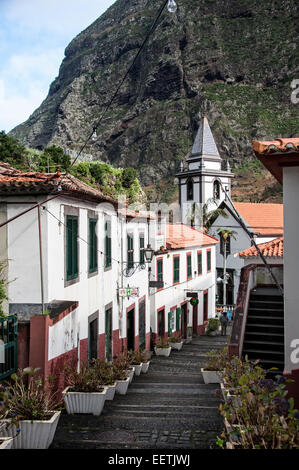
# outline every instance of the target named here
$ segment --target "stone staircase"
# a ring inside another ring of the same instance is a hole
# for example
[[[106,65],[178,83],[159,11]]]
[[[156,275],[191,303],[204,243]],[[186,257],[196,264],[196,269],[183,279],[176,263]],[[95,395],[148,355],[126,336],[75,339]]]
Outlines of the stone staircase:
[[[168,358],[153,356],[148,373],[135,377],[126,396],[116,395],[114,400],[106,403],[100,418],[89,415],[79,415],[69,416],[63,413],[58,426],[52,448],[129,449],[176,449],[211,448],[215,447],[216,436],[221,434],[223,423],[218,410],[219,400],[215,393],[219,389],[219,385],[205,385],[200,370],[205,360],[205,353],[213,349],[219,349],[225,346],[226,338],[222,337],[209,337],[201,336],[193,339],[192,344],[184,344],[182,351],[172,351]]]
[[[268,372],[269,375],[282,374],[284,366],[284,318],[283,297],[276,288],[257,288],[251,293],[250,298],[243,348],[243,356],[247,355],[250,360],[260,359],[262,367],[267,370],[275,366],[278,370]]]

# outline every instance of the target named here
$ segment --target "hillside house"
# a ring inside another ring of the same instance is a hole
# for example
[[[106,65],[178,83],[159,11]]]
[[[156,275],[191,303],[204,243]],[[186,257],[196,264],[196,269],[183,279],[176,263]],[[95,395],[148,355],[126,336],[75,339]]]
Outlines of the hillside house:
[[[185,224],[165,224],[165,242],[162,250],[156,251],[152,269],[152,275],[153,279],[164,282],[164,287],[153,291],[150,296],[151,314],[151,325],[154,337],[167,337],[175,333],[181,334],[183,338],[187,338],[187,328],[190,328],[193,334],[204,334],[204,326],[208,319],[215,316],[215,250],[219,240]],[[190,306],[190,295],[198,299],[198,305]]]
[[[24,173],[5,164],[0,165],[0,223],[11,221],[0,229],[1,260],[7,261],[9,315],[17,315],[19,326],[19,342],[18,367],[28,366],[40,367],[44,375],[55,374],[61,370],[61,366],[67,359],[78,359],[86,361],[94,356],[109,360],[123,350],[141,347],[150,348],[150,313],[148,291],[148,274],[146,269],[132,269],[143,254],[143,248],[148,242],[148,220],[123,208],[118,213],[117,202],[72,176],[55,174]],[[122,290],[128,287],[138,287],[137,292],[130,292]],[[27,211],[23,216],[17,217],[22,211]]]

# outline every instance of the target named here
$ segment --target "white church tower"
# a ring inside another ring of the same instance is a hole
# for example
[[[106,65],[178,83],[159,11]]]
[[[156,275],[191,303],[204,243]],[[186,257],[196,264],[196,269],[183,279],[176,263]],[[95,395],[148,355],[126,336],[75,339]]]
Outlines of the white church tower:
[[[177,181],[179,185],[179,199],[181,210],[181,218],[182,222],[199,228],[201,224],[200,215],[201,214],[200,207],[208,202],[210,210],[216,209],[225,198],[225,190],[230,196],[231,186],[231,180],[234,176],[230,169],[229,163],[222,160],[219,153],[207,119],[203,117],[200,124],[191,152],[186,161],[187,165],[181,162],[180,170],[176,175]]]

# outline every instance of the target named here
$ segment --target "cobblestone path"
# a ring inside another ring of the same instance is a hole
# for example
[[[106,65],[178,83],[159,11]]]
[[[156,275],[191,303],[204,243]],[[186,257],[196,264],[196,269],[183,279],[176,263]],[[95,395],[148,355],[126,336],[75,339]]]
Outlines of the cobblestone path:
[[[205,355],[208,350],[222,348],[225,344],[225,337],[212,337],[200,336],[192,339],[192,344],[184,344],[182,351],[172,351],[168,358],[153,356],[148,373],[134,378],[126,396],[116,395],[113,401],[106,402],[101,416],[97,417],[90,415],[72,415],[62,414],[56,433],[52,448],[128,449],[175,449],[214,448],[216,436],[220,434],[223,426],[221,417],[218,410],[219,399],[214,393],[221,388],[216,384],[205,385],[200,370],[205,360]]]

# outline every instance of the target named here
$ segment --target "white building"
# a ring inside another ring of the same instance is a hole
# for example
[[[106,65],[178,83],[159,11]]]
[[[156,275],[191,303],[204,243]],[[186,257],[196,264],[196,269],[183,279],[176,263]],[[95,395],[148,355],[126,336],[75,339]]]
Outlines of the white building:
[[[59,371],[65,360],[80,358],[83,362],[94,357],[109,359],[123,350],[150,346],[150,313],[148,291],[148,273],[146,269],[139,269],[144,247],[148,242],[148,219],[122,209],[118,214],[116,201],[103,196],[101,192],[90,187],[72,176],[63,177],[59,174],[23,173],[1,163],[0,174],[1,203],[0,208],[0,223],[11,220],[1,228],[0,237],[1,260],[8,261],[7,274],[8,280],[9,314],[17,314],[20,325],[27,325],[27,332],[21,328],[19,365],[41,367],[45,375]],[[128,287],[139,287],[134,298],[134,291],[121,290]],[[26,348],[24,338],[28,336],[30,328],[30,345]],[[17,216],[28,209],[24,216]]]
[[[228,281],[227,290],[227,304],[235,304],[239,286],[241,269],[244,265],[244,260],[234,255],[248,248],[251,244],[251,238],[242,227],[238,220],[238,213],[243,223],[256,243],[265,243],[283,235],[283,204],[245,203],[233,202],[234,208],[228,200],[222,203],[219,207],[223,209],[226,217],[222,214],[213,220],[209,232],[214,236],[218,236],[217,231],[218,228],[228,229],[234,232],[234,236],[229,239],[227,246],[227,272],[230,276]],[[216,249],[216,255],[217,277],[223,277],[223,250],[222,239]],[[222,303],[223,290],[222,283],[218,283],[218,294],[219,302]],[[234,207],[238,211],[235,213]]]
[[[218,240],[191,227],[183,224],[165,224],[164,229],[165,241],[162,249],[156,252],[152,266],[151,279],[164,282],[164,287],[160,289],[151,289],[150,299],[151,311],[151,326],[154,338],[170,336],[175,333],[181,334],[183,338],[187,338],[187,327],[191,328],[193,334],[202,334],[204,330],[204,324],[210,318],[215,316],[215,250]],[[190,302],[190,295],[195,296],[199,301],[198,305],[191,307]]]
[[[291,138],[287,139],[277,139],[271,142],[263,142],[253,141],[253,148],[256,155],[264,165],[283,186],[284,218],[284,316],[285,354],[285,373],[295,381],[288,385],[292,396],[296,399],[295,403],[295,407],[299,407],[299,319],[298,310],[299,300],[298,277],[299,254],[298,249],[298,229],[299,175],[299,138]]]

